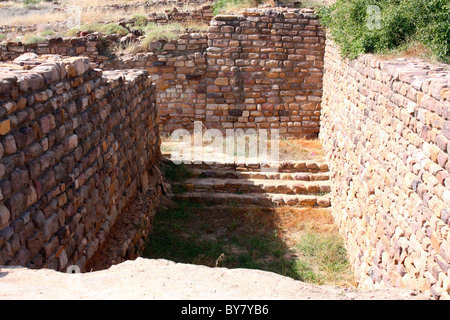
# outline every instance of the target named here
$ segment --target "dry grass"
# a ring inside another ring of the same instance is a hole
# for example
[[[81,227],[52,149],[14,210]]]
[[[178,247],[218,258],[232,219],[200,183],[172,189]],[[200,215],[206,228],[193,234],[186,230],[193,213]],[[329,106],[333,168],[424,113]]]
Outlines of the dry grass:
[[[118,55],[124,55],[140,53],[145,51],[140,43],[141,42],[128,42],[124,43],[114,43],[110,49],[112,53],[113,52]]]
[[[296,274],[301,276],[304,281],[320,284],[329,284],[356,287],[356,283],[350,266],[348,262],[342,237],[334,221],[330,209],[320,208],[300,208],[288,206],[274,208],[269,211],[259,208],[247,209],[243,215],[238,206],[229,208],[239,225],[245,226],[245,232],[252,234],[262,234],[267,235],[274,234],[280,243],[284,243],[285,249],[284,258],[293,261],[292,267]]]
[[[69,16],[67,13],[46,13],[44,14],[35,12],[31,12],[25,15],[13,16],[5,17],[1,17],[1,25],[9,25],[16,26],[20,25],[25,26],[36,24],[54,23],[56,22],[68,20]]]
[[[182,24],[185,28],[197,30],[202,31],[207,31],[209,27],[209,24],[201,21],[191,20],[188,21]]]
[[[312,139],[299,138],[295,139],[284,139],[280,140],[279,145],[280,158],[283,159],[293,160],[308,159],[313,159],[320,158],[324,156],[324,152],[322,148],[322,145],[319,139]]]
[[[214,13],[215,15],[222,14],[231,14],[240,12],[248,8],[256,7],[258,5],[256,0],[252,0],[232,1],[223,0],[220,5],[220,7],[218,7],[214,8]],[[273,2],[273,0],[268,0],[268,2]]]
[[[274,210],[277,223],[278,236],[294,254],[300,274],[303,270],[305,277],[311,277],[310,281],[322,284],[330,284],[355,287],[356,285],[351,268],[348,262],[342,237],[340,234],[329,209],[315,208],[303,208],[283,207]]]
[[[81,16],[81,23],[86,23],[112,21],[116,21],[123,18],[128,18],[134,15],[143,15],[147,16],[153,13],[161,13],[167,10],[173,10],[177,5],[164,5],[147,8],[139,7],[128,10],[92,10],[92,7],[98,7],[110,4],[118,4],[122,3],[127,4],[142,1],[112,0],[106,1],[94,0],[90,1],[86,0],[74,1],[76,0],[69,0],[62,3],[64,5],[75,6],[82,9]],[[50,12],[51,6],[43,3],[35,6],[41,10],[28,10],[20,3],[7,3],[1,5],[10,8],[21,9],[20,13],[13,15],[7,12],[0,16],[0,25],[11,25],[15,26],[20,25],[26,26],[28,25],[53,23],[67,21],[72,14],[64,12]],[[198,9],[201,5],[186,5],[177,9],[186,10]],[[89,10],[83,10],[83,8],[89,8]]]
[[[285,206],[275,209],[275,212],[278,219],[278,228],[279,228],[288,232],[292,232],[292,230],[304,230],[310,228],[311,223],[315,223],[313,228],[315,232],[323,233],[337,230],[332,216],[330,210],[321,208],[298,208]]]
[[[95,7],[114,4],[129,4],[138,2],[142,2],[142,0],[76,0],[78,1],[70,0],[66,0],[62,1],[63,4],[72,5],[78,5],[84,7]]]
[[[178,202],[160,210],[155,216],[153,233],[149,237],[145,256],[151,258],[162,258],[180,262],[207,265],[211,267],[244,268],[257,269],[275,272],[299,280],[317,284],[355,286],[353,275],[347,258],[342,238],[337,231],[329,210],[310,208],[299,209],[286,207],[272,210],[257,208],[244,208],[230,203],[228,208],[205,207],[188,202]]]
[[[311,139],[301,138],[293,139],[267,140],[267,155],[259,158],[255,155],[250,154],[248,149],[249,145],[248,139],[245,143],[245,155],[237,154],[237,150],[235,149],[235,154],[228,154],[226,147],[229,142],[236,147],[236,142],[225,136],[223,139],[223,147],[218,150],[213,143],[209,143],[203,140],[203,148],[202,150],[204,157],[208,156],[223,157],[230,160],[237,159],[256,160],[263,161],[264,159],[269,160],[278,160],[282,161],[293,160],[320,160],[325,156],[320,139]],[[162,137],[161,152],[169,154],[181,150],[185,151],[186,149],[181,147],[187,147],[190,141],[191,145],[190,149],[192,155],[194,151],[194,138],[192,135],[191,138],[181,142],[171,141],[171,137]],[[272,152],[272,143],[277,144],[278,142],[278,159],[272,159],[277,155]],[[183,153],[183,157],[189,156]]]
[[[177,38],[184,28],[181,24],[177,23],[173,23],[165,25],[159,25],[154,23],[150,23],[144,27],[145,34],[145,38],[142,42],[142,45],[147,48],[150,43],[158,40],[164,38],[168,40],[173,40]]]
[[[429,63],[435,64],[440,62],[439,60],[433,57],[432,51],[419,42],[413,41],[396,49],[383,54],[377,54],[376,56],[383,60],[390,60],[400,58],[406,58],[410,59],[419,58]]]

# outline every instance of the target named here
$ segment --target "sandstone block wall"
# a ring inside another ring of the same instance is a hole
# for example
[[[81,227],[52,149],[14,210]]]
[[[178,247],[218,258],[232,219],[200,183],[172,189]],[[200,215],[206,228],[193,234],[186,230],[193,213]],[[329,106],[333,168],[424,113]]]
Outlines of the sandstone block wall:
[[[314,12],[308,9],[248,9],[242,15],[216,16],[210,25],[208,37],[206,87],[207,95],[205,126],[224,129],[231,128],[279,128],[282,136],[317,136],[319,128],[320,105],[322,93],[323,59],[325,43],[325,35]]]
[[[203,121],[205,116],[206,96],[205,82],[206,70],[206,60],[204,54],[207,47],[207,33],[192,32],[179,35],[178,39],[167,42],[154,42],[155,52],[141,53],[132,56],[128,56],[107,62],[105,68],[110,70],[128,68],[143,69],[148,71],[156,88],[156,100],[160,116],[160,133],[168,134],[177,129],[184,128],[189,130],[193,129],[194,120]]]
[[[44,43],[32,44],[25,44],[21,42],[7,41],[0,43],[0,61],[10,61],[15,59],[22,55],[22,54],[31,52],[39,55],[52,54],[66,56],[81,56],[88,57],[98,66],[103,66],[103,62],[109,59],[104,55],[109,44],[119,40],[119,36],[101,36],[92,34],[85,37],[55,37]]]
[[[149,21],[160,24],[173,23],[193,22],[194,23],[209,23],[213,17],[212,5],[204,5],[198,9],[184,10],[179,10],[175,8],[171,11],[164,13],[152,13],[149,17]]]
[[[119,10],[131,12],[135,11],[138,9],[153,10],[157,10],[161,8],[168,7],[174,7],[179,9],[189,7],[195,7],[201,5],[205,5],[212,4],[213,1],[209,0],[184,0],[180,1],[176,0],[154,0],[150,1],[140,1],[129,3],[108,4],[102,5],[98,5],[90,6],[83,8],[86,11],[98,10],[101,11],[115,11]]]
[[[90,12],[94,11],[109,12],[115,12],[120,11],[132,15],[137,11],[144,10],[149,12],[154,11],[148,17],[149,21],[161,24],[176,22],[209,22],[213,17],[211,1],[162,1],[158,0],[156,1],[151,1],[127,3],[115,4],[109,4],[98,6],[94,6],[82,7],[82,12]],[[0,33],[7,34],[11,33],[16,34],[21,34],[37,32],[42,26],[34,25],[21,25],[17,26],[7,25],[0,25]],[[63,20],[55,24],[47,26],[56,31],[67,27],[67,25]],[[68,8],[63,7],[55,9],[50,13],[55,13],[66,12]],[[174,7],[168,10],[162,9]],[[162,12],[155,12],[157,10]]]
[[[0,68],[0,265],[22,265],[30,267],[45,267],[64,271],[69,266],[75,264],[83,269],[90,259],[103,244],[122,209],[141,191],[153,190],[150,196],[157,200],[161,175],[152,167],[159,162],[159,142],[158,119],[155,101],[155,89],[145,70],[128,70],[104,72],[90,67],[89,58],[62,58],[58,56],[42,56],[30,70]]]
[[[181,35],[179,39],[164,43],[154,52],[121,58],[106,65],[108,69],[122,68],[126,66],[148,70],[157,87],[157,102],[161,117],[160,129],[162,133],[169,134],[176,129],[183,128],[191,130],[195,121],[201,121],[206,128],[214,128],[224,130],[231,128],[279,128],[281,136],[287,137],[300,136],[317,136],[319,131],[320,106],[322,91],[323,61],[325,42],[325,36],[313,11],[306,9],[258,9],[246,10],[243,15],[215,16],[207,33],[188,33]]]
[[[450,69],[449,65],[437,66],[414,60],[401,59],[384,61],[368,55],[349,62],[341,57],[338,49],[332,41],[327,40],[325,63],[324,88],[320,138],[329,157],[330,169],[333,173],[332,200],[334,218],[345,238],[352,265],[361,286],[371,288],[383,286],[392,286],[429,291],[435,298],[447,297],[450,289],[449,271],[450,259],[450,176],[449,145],[450,133]]]
[[[22,34],[31,32],[35,32],[37,29],[35,25],[27,26],[18,26],[4,25],[0,25],[0,33],[4,34],[13,33],[18,34]]]
[[[278,128],[282,137],[306,136],[317,137],[319,130],[320,107],[322,90],[323,62],[325,35],[314,12],[308,9],[275,8],[271,9],[248,9],[242,15],[216,16],[207,32],[188,32],[171,41],[158,41],[151,44],[150,52],[111,59],[103,54],[109,43],[120,40],[113,37],[101,37],[94,35],[77,38],[58,38],[43,44],[24,45],[20,43],[8,42],[0,46],[0,55],[4,61],[15,59],[26,51],[41,54],[58,54],[70,56],[88,56],[94,65],[107,70],[134,68],[148,70],[156,86],[157,105],[160,111],[160,129],[162,134],[168,134],[179,128],[192,129],[194,121],[201,121],[206,127],[224,130],[231,128]],[[211,7],[206,5],[199,9],[205,19],[209,20],[212,14]],[[181,11],[171,11],[169,19],[187,19]]]

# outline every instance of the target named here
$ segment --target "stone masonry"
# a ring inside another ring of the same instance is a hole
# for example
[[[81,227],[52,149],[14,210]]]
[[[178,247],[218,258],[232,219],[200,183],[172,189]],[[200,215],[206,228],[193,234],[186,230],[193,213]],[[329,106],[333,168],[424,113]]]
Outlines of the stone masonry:
[[[449,148],[450,130],[450,69],[448,65],[431,65],[419,60],[398,59],[384,61],[369,55],[350,61],[341,58],[339,50],[331,40],[327,40],[325,60],[324,90],[320,138],[329,157],[330,170],[332,174],[332,201],[334,217],[345,239],[355,275],[362,287],[373,288],[393,286],[430,292],[436,298],[449,298],[450,284],[449,272],[450,260],[450,174]]]
[[[207,97],[206,114],[204,123],[207,128],[213,127],[221,129],[236,128],[278,128],[281,136],[317,136],[319,129],[320,105],[322,93],[323,61],[325,42],[325,35],[314,12],[308,9],[248,9],[242,15],[216,16],[210,27],[208,37],[206,87]]]
[[[154,208],[161,193],[161,175],[155,166],[159,161],[159,136],[180,128],[192,129],[194,121],[201,121],[207,128],[228,129],[278,128],[282,137],[314,137],[319,134],[328,157],[334,218],[344,237],[355,275],[361,287],[374,288],[392,286],[425,291],[440,299],[450,298],[450,210],[450,142],[450,81],[448,65],[432,65],[419,60],[397,59],[385,61],[369,55],[350,61],[343,59],[332,40],[326,40],[316,15],[310,9],[248,9],[243,14],[215,16],[207,32],[188,32],[171,41],[162,41],[152,44],[153,51],[111,60],[106,59],[92,37],[71,38],[49,52],[82,57],[43,56],[34,60],[2,66],[0,72],[0,264],[17,264],[63,270],[74,263],[84,268],[105,242],[118,214],[136,197],[144,193],[150,197],[150,207]],[[9,61],[30,49],[0,47],[1,59]],[[249,190],[267,192],[266,183],[262,188],[241,184]],[[193,186],[193,191],[204,189],[204,185]],[[49,43],[35,48],[52,48]],[[219,187],[226,191],[229,184]]]
[[[15,59],[25,53],[34,53],[38,55],[53,54],[64,56],[82,56],[90,58],[92,62],[97,64],[97,66],[102,66],[102,63],[109,59],[104,55],[108,44],[108,43],[117,42],[121,38],[116,35],[110,36],[101,36],[96,34],[92,34],[84,37],[54,37],[43,43],[29,44],[25,44],[21,42],[7,41],[0,43],[0,61],[10,61]]]
[[[154,86],[144,70],[127,70],[103,72],[98,69],[92,69],[88,58],[78,57],[63,58],[51,55],[36,58],[33,64],[29,59],[27,70],[7,68],[0,68],[0,265],[20,265],[37,268],[45,267],[64,271],[69,265],[77,265],[82,269],[105,240],[117,217],[139,191],[153,190],[151,194],[155,201],[160,193],[161,174],[152,167],[159,163],[159,135]]]
[[[207,33],[183,33],[179,38],[160,45],[159,52],[146,53],[120,59],[107,64],[107,68],[115,69],[126,67],[145,69],[149,71],[157,87],[157,103],[161,115],[160,129],[162,134],[169,134],[173,131],[180,128],[192,130],[194,121],[201,121],[206,128],[214,128],[223,130],[235,128],[278,128],[282,137],[306,136],[317,137],[319,130],[320,106],[322,91],[323,61],[325,37],[315,14],[309,9],[291,9],[267,10],[257,9],[247,10],[241,15],[215,16]]]
[[[120,39],[90,35],[86,37],[58,38],[42,44],[25,45],[18,43],[4,43],[0,50],[3,61],[11,60],[26,52],[59,54],[73,56],[88,56],[95,65],[107,70],[134,68],[148,70],[156,86],[157,103],[160,113],[160,131],[165,135],[179,128],[192,129],[194,121],[201,121],[206,128],[215,128],[223,130],[235,128],[279,129],[282,137],[306,136],[317,137],[319,130],[320,104],[322,92],[323,58],[325,43],[325,35],[314,12],[309,9],[274,8],[270,9],[247,9],[242,15],[216,16],[207,32],[187,32],[180,35],[178,39],[169,41],[157,41],[150,45],[151,52],[110,60],[103,54],[108,44]],[[206,5],[201,8],[207,18],[211,19],[211,7]]]
[[[207,33],[192,32],[181,34],[176,40],[156,42],[150,46],[156,47],[155,52],[140,53],[107,62],[104,68],[111,70],[128,68],[141,69],[148,71],[156,88],[156,100],[160,117],[160,132],[166,135],[179,128],[192,129],[194,120],[202,121],[204,119],[206,104],[206,91],[204,83],[206,72],[206,60],[204,56],[207,46]]]

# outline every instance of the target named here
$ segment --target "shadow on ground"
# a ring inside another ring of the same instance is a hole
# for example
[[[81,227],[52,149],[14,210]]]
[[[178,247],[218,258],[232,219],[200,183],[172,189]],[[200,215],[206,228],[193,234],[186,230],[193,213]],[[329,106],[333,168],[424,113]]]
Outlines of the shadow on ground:
[[[223,204],[197,203],[185,200],[165,200],[153,220],[153,231],[147,241],[144,257],[154,259],[167,259],[177,262],[204,265],[216,267],[258,269],[273,272],[299,280],[319,284],[353,285],[353,279],[343,243],[334,224],[329,209],[285,207],[278,208],[246,206],[231,200]],[[177,174],[172,171],[166,172],[169,177],[177,182],[189,176],[188,170],[181,165]],[[176,190],[181,194],[184,190]]]

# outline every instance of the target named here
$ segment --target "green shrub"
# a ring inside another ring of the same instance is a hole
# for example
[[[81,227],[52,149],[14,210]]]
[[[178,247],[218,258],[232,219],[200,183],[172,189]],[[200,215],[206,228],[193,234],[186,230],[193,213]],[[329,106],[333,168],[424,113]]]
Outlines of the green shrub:
[[[213,4],[213,15],[217,15],[224,12],[233,11],[236,9],[248,7],[255,7],[263,1],[261,0],[216,0]]]
[[[52,36],[56,35],[56,32],[52,30],[44,30],[39,34],[43,37]]]
[[[100,31],[103,26],[102,24],[96,23],[90,23],[88,24],[83,24],[71,29],[67,31],[66,35],[69,36],[76,36],[76,34],[80,31],[85,31],[90,33],[93,32],[100,32]]]
[[[103,26],[103,28],[99,31],[105,33],[106,35],[117,34],[123,36],[128,34],[129,33],[127,29],[119,25],[111,23],[112,24],[107,24]]]
[[[0,41],[2,41],[6,39],[6,35],[2,33],[0,33]]]
[[[145,38],[142,43],[145,48],[152,42],[157,41],[161,39],[172,40],[177,39],[178,35],[185,29],[181,24],[175,23],[164,25],[159,25],[154,23],[150,23],[144,28],[145,34]]]
[[[28,5],[39,4],[40,0],[23,0],[23,4],[26,5]]]
[[[28,34],[23,37],[22,42],[26,44],[33,44],[44,43],[48,41],[43,37],[31,34]]]
[[[106,34],[106,35],[117,34],[122,36],[128,34],[128,30],[125,28],[119,25],[111,23],[112,24],[91,23],[89,24],[85,24],[81,25],[69,30],[66,34],[68,36],[76,36],[76,34],[80,31],[85,31],[90,33],[95,32]]]
[[[147,25],[148,23],[148,18],[143,15],[136,14],[135,16],[134,14],[132,18],[135,19],[135,24],[133,24],[137,27],[143,27]]]
[[[450,5],[448,0],[339,0],[330,7],[326,7],[319,10],[319,15],[324,26],[328,28],[333,39],[340,45],[343,55],[352,58],[364,53],[385,53],[405,45],[410,42],[420,42],[430,49],[434,57],[445,62],[449,62],[450,48]],[[379,25],[369,24],[375,21],[371,15],[369,5],[379,9]]]

